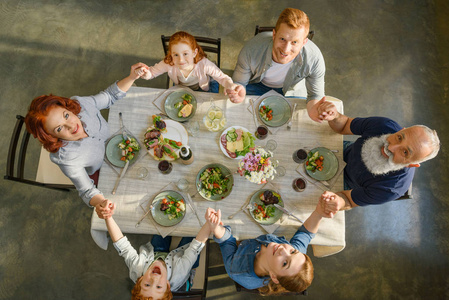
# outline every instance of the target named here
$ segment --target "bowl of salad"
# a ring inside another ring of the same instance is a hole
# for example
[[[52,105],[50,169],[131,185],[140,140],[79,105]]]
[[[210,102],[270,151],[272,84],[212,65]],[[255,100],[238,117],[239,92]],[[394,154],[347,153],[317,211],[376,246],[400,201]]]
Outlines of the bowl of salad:
[[[216,163],[212,163],[214,164],[209,164],[200,169],[197,175],[196,180],[196,185],[198,193],[205,199],[211,201],[217,201],[221,200],[225,198],[231,193],[234,181],[233,175],[229,169],[223,165]]]
[[[248,206],[249,211],[254,220],[262,225],[271,225],[277,222],[282,216],[283,212],[276,208],[273,204],[278,204],[284,208],[284,204],[280,194],[273,190],[267,189],[262,189],[253,194],[253,195]]]
[[[155,196],[152,202],[151,211],[152,216],[155,222],[162,226],[173,226],[177,224],[182,221],[184,217],[186,212],[186,208],[185,201],[182,195],[175,191],[171,190],[167,190],[162,192]]]

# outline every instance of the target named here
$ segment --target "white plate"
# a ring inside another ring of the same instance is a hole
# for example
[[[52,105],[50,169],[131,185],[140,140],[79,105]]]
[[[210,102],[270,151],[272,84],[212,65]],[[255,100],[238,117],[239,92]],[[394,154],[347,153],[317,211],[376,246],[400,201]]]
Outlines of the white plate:
[[[229,130],[233,128],[236,129],[241,129],[245,132],[249,132],[250,131],[241,126],[231,126],[224,130],[222,134],[220,136],[219,143],[221,151],[223,152],[225,156],[232,159],[228,154],[226,150],[222,144],[221,142],[221,138],[224,134],[225,136]],[[244,157],[245,156],[237,156],[237,157],[233,159],[240,159]]]
[[[184,126],[181,124],[175,121],[167,119],[163,121],[167,124],[166,125],[167,132],[163,133],[162,134],[163,137],[169,139],[180,142],[182,142],[182,145],[187,146],[188,144],[188,134]],[[164,154],[163,158],[159,159],[154,156],[154,153],[153,149],[149,149],[151,150],[147,150],[151,157],[152,156],[154,159],[159,160],[164,160],[173,161],[174,159]],[[179,156],[180,149],[175,149],[177,148],[172,147],[175,151],[178,156]],[[145,132],[149,130],[154,128],[154,126],[150,126]]]

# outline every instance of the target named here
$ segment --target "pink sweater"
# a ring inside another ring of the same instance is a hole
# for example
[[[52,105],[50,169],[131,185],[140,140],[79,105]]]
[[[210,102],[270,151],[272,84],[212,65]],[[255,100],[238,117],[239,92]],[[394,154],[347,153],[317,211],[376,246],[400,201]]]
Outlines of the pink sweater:
[[[222,72],[216,65],[206,58],[204,58],[195,64],[193,71],[195,76],[199,78],[199,87],[204,91],[209,91],[209,76],[216,80],[219,84],[223,86],[225,89],[230,88],[233,83],[232,79],[227,75]],[[170,78],[174,83],[175,85],[179,84],[178,77],[182,74],[178,67],[167,64],[163,61],[162,61],[149,68],[149,72],[146,73],[142,78],[147,80],[152,79],[162,74],[167,73]]]

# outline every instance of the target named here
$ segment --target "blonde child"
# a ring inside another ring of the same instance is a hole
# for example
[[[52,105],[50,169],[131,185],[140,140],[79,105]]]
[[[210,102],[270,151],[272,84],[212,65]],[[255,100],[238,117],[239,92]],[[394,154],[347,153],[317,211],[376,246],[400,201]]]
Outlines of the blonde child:
[[[178,31],[170,37],[168,48],[168,52],[166,56],[162,61],[151,67],[146,65],[136,70],[136,74],[147,80],[152,79],[164,73],[168,73],[168,75],[175,85],[180,85],[185,86],[197,91],[209,91],[218,93],[218,84],[212,80],[210,83],[210,76],[226,89],[235,91],[239,85],[233,83],[232,79],[221,71],[214,63],[209,60],[201,47],[192,35],[183,31]]]
[[[273,295],[289,291],[302,292],[310,285],[313,279],[313,266],[311,260],[306,254],[308,244],[314,236],[323,217],[332,217],[324,212],[323,203],[327,199],[321,199],[315,210],[289,241],[284,238],[271,234],[262,235],[254,239],[245,240],[238,244],[232,235],[230,226],[221,226],[221,212],[210,209],[207,213],[206,219],[215,240],[220,247],[226,271],[231,278],[242,286],[248,289],[258,289],[262,295]]]
[[[136,300],[153,299],[172,299],[172,295],[171,291],[176,291],[183,287],[186,282],[189,278],[191,269],[196,267],[198,264],[199,255],[204,246],[210,234],[210,228],[207,223],[202,227],[195,238],[183,238],[178,248],[168,253],[168,248],[171,238],[163,238],[154,234],[152,241],[146,244],[141,246],[138,253],[131,245],[126,236],[125,237],[111,215],[107,215],[105,218],[106,225],[114,246],[120,255],[124,258],[125,262],[129,269],[130,278],[136,283],[132,291],[132,299]],[[107,207],[114,206],[108,199],[102,205]],[[190,244],[185,242],[191,240]]]

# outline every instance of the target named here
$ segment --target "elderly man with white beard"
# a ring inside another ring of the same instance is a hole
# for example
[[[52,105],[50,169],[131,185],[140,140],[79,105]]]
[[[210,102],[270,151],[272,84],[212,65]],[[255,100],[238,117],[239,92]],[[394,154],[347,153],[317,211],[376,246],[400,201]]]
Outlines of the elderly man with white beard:
[[[436,132],[423,125],[419,125],[403,128],[393,120],[382,117],[358,118],[350,118],[338,112],[334,104],[327,101],[321,104],[318,110],[325,118],[330,126],[335,132],[346,135],[361,135],[358,139],[344,150],[344,160],[347,164],[344,171],[345,190],[337,193],[327,191],[322,194],[326,213],[332,215],[341,210],[346,210],[358,206],[363,206],[381,204],[394,200],[404,195],[410,186],[414,175],[415,168],[420,166],[420,163],[435,157],[439,151],[440,143]]]

